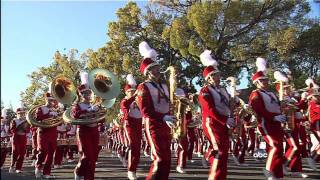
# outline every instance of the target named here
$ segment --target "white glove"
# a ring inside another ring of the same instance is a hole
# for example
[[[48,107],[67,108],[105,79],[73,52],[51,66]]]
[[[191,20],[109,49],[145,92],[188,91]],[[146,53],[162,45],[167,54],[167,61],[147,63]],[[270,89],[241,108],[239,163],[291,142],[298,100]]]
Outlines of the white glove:
[[[244,104],[243,107],[244,110],[248,109],[250,106],[249,104]]]
[[[172,121],[165,121],[166,123],[169,127],[171,130],[173,128],[174,124]]]
[[[95,112],[99,110],[99,107],[95,105],[94,105],[90,107],[89,110],[91,112]]]
[[[281,115],[274,116],[274,119],[272,120],[277,121],[281,123],[287,122],[285,121],[287,120],[286,116],[281,114]]]
[[[235,122],[234,118],[229,117],[227,120],[226,125],[227,123],[227,126],[229,129],[235,127]]]
[[[172,115],[165,115],[163,118],[163,120],[167,122],[168,121],[174,122],[176,119],[176,117]]]
[[[57,112],[53,111],[49,112],[49,115],[52,116],[57,116],[59,114]]]
[[[250,122],[254,122],[258,120],[257,119],[256,116],[252,115],[250,121]]]
[[[171,115],[166,115],[163,117],[163,121],[165,121],[167,125],[171,128],[172,128],[176,119],[176,117]]]
[[[307,92],[303,92],[301,95],[301,99],[304,100],[306,100],[308,95],[308,93]]]

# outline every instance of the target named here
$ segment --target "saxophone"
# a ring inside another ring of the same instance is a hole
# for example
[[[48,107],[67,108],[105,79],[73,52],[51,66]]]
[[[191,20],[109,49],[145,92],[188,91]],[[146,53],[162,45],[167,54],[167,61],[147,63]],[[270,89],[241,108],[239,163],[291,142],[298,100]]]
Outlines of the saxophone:
[[[229,77],[225,80],[230,83],[230,95],[231,97],[229,103],[230,113],[233,114],[236,119],[234,120],[237,120],[236,124],[237,125],[233,128],[228,129],[228,135],[234,139],[239,138],[242,130],[242,123],[239,121],[242,119],[239,119],[238,113],[240,109],[238,108],[236,108],[237,95],[236,94],[236,83],[237,79],[234,77]]]
[[[294,129],[295,125],[294,121],[295,117],[295,113],[298,109],[293,102],[287,99],[284,99],[284,90],[283,81],[278,82],[280,83],[279,97],[281,110],[282,114],[286,115],[287,119],[287,122],[283,123],[282,122],[282,126],[285,132],[290,132]]]
[[[186,135],[186,128],[184,120],[186,111],[191,109],[191,103],[188,98],[183,97],[179,97],[175,95],[175,92],[177,88],[177,76],[175,68],[173,66],[169,66],[165,72],[169,71],[169,90],[170,108],[171,114],[175,115],[177,120],[176,121],[172,129],[171,130],[172,137],[175,139],[179,139],[184,136]]]
[[[241,98],[239,98],[240,106],[241,106],[239,112],[238,110],[238,115],[240,119],[244,119],[246,116],[251,115],[255,117],[256,120],[257,118],[258,117],[256,113],[253,109],[251,105],[246,104]],[[248,126],[246,124],[245,127],[246,129],[251,128],[256,128],[258,124],[257,120],[254,121],[250,123],[252,123],[252,124]]]

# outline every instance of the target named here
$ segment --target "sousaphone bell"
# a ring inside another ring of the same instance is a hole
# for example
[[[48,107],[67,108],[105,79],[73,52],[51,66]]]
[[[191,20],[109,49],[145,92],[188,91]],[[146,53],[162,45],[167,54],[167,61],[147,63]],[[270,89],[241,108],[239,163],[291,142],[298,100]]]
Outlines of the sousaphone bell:
[[[87,113],[80,119],[76,119],[72,117],[71,113],[71,109],[69,108],[64,112],[63,117],[64,121],[68,123],[79,125],[90,124],[99,122],[105,119],[106,111],[107,109],[112,107],[115,102],[117,96],[119,95],[120,91],[120,84],[115,75],[109,71],[104,69],[95,69],[91,71],[90,70],[88,77],[88,83],[90,88],[98,99],[94,104],[99,106],[100,110],[97,112],[93,112]]]

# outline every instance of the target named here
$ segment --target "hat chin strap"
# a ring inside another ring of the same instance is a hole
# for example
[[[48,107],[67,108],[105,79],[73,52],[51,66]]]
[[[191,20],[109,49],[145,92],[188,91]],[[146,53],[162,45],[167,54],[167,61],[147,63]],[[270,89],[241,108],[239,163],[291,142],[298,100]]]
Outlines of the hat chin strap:
[[[256,84],[257,88],[261,89],[265,89],[265,87],[263,87],[263,85],[261,81],[260,80],[260,79],[256,81],[257,86]]]
[[[149,71],[147,71],[148,78],[153,81],[159,83],[159,82],[161,78],[158,78],[155,76]]]

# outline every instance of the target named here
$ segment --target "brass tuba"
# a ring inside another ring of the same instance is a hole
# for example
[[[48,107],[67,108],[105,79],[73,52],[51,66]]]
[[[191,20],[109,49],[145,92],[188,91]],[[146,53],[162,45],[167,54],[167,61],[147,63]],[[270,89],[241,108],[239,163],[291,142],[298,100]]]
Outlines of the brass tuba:
[[[61,76],[58,76],[52,81],[50,86],[51,92],[50,92],[55,99],[62,104],[66,105],[70,105],[74,102],[78,100],[78,96],[76,92],[76,89],[74,85],[71,80],[65,77],[60,75]]]
[[[44,105],[38,105],[33,107],[27,112],[26,118],[29,124],[35,127],[45,128],[49,128],[54,127],[60,125],[63,121],[62,117],[60,116],[48,118],[44,120],[40,121],[36,120],[36,110],[42,106]]]
[[[99,122],[105,119],[107,109],[112,107],[115,102],[116,98],[120,92],[120,84],[115,75],[109,71],[104,69],[95,69],[90,71],[88,76],[88,83],[95,96],[94,100],[94,104],[99,106],[100,110],[97,112],[93,112],[87,113],[80,118],[82,119],[75,119],[71,114],[71,108],[68,108],[63,114],[63,118],[65,122],[70,123],[76,125],[83,125],[95,123]]]
[[[61,75],[53,79],[53,80],[50,85],[50,92],[53,97],[59,102],[66,105],[70,105],[79,98],[78,97],[76,93],[76,91],[75,87],[73,84],[71,80]],[[36,120],[35,117],[36,110],[42,106],[44,105],[39,105],[31,108],[28,112],[26,117],[29,124],[36,127],[47,128],[54,127],[59,125],[63,122],[62,113],[59,109],[58,113],[59,112],[57,117],[54,117],[39,121]]]

